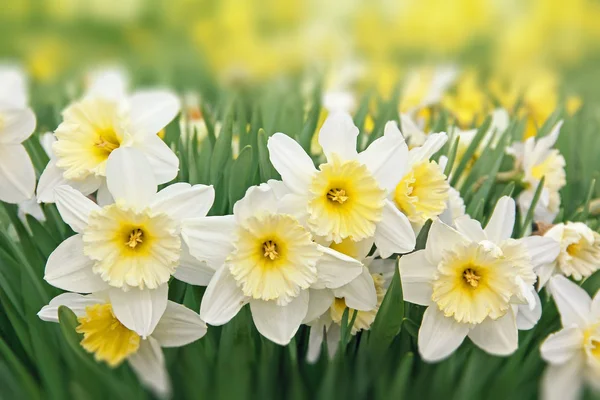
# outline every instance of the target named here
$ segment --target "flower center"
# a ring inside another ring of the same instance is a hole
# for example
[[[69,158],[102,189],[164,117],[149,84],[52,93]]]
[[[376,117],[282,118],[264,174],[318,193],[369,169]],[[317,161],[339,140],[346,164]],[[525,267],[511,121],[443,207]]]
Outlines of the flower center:
[[[581,245],[579,242],[577,242],[569,245],[568,245],[566,250],[569,255],[575,257],[579,252],[582,246]]]
[[[141,229],[137,228],[133,229],[129,235],[129,239],[126,243],[126,245],[132,249],[136,248],[137,246],[143,242],[143,232]]]
[[[475,271],[475,270],[471,268],[467,268],[463,273],[463,278],[465,282],[474,288],[475,288],[479,285],[479,281],[481,278]]]
[[[277,247],[276,243],[271,240],[266,240],[263,244],[264,257],[270,259],[271,261],[275,260],[279,258],[279,254],[277,251]]]
[[[332,202],[336,202],[340,204],[344,204],[348,199],[348,196],[346,196],[346,191],[343,189],[336,188],[332,188],[327,192],[327,196],[328,200]]]
[[[120,145],[117,138],[115,132],[102,132],[98,137],[94,143],[95,147],[109,154],[114,150],[120,147]]]
[[[112,367],[116,367],[131,354],[135,353],[139,349],[140,343],[140,336],[127,328],[116,318],[113,312],[111,304],[98,304],[86,307],[86,315],[78,318],[79,325],[77,326],[76,331],[85,335],[80,345],[87,351],[94,354],[96,360],[106,362]]]

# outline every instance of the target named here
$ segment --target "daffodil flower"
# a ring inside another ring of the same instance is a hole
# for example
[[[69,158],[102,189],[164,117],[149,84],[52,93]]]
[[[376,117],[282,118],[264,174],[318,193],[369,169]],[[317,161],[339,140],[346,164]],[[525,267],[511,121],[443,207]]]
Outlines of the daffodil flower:
[[[539,236],[516,240],[511,238],[515,220],[515,203],[510,197],[503,197],[499,201],[485,229],[477,221],[465,216],[455,220],[456,230],[438,220],[432,223],[425,249],[404,256],[399,260],[404,299],[412,303],[427,306],[419,332],[418,343],[420,355],[426,360],[432,362],[446,358],[457,349],[467,336],[479,347],[491,354],[508,355],[515,351],[518,345],[517,329],[530,329],[541,314],[540,303],[533,286],[536,279],[533,268],[556,257],[558,247],[555,242]]]
[[[517,164],[524,172],[523,181],[527,188],[519,195],[518,202],[520,209],[525,213],[529,210],[537,187],[542,178],[545,178],[544,185],[540,198],[534,210],[534,217],[536,221],[551,223],[558,213],[561,201],[559,191],[566,183],[565,172],[565,160],[558,150],[552,148],[557,141],[562,124],[560,120],[548,135],[539,139],[532,137],[528,138],[524,143],[516,143],[507,151],[515,157]]]
[[[542,399],[547,400],[574,400],[580,398],[585,384],[600,392],[600,299],[598,292],[592,300],[585,290],[562,276],[558,275],[550,279],[548,286],[560,314],[563,329],[550,335],[542,344],[540,349],[542,357],[549,365],[545,370],[542,380]]]
[[[63,185],[69,185],[86,195],[98,191],[97,197],[100,204],[108,204],[112,202],[106,182],[106,164],[111,153],[116,149],[130,147],[135,148],[145,155],[159,184],[168,182],[177,176],[179,165],[178,158],[157,134],[180,112],[180,101],[176,95],[166,90],[144,90],[125,95],[125,84],[119,82],[118,74],[99,75],[87,95],[82,99],[71,104],[63,112],[63,121],[54,133],[57,140],[52,146],[53,153],[39,180],[37,196],[39,202],[54,202],[54,188]]]
[[[326,120],[319,133],[319,142],[328,161],[316,169],[310,157],[294,139],[282,133],[277,133],[270,137],[268,143],[270,160],[291,193],[282,200],[288,211],[307,223],[313,234],[338,243],[347,238],[357,241],[372,237],[383,258],[395,253],[405,253],[412,250],[415,244],[415,235],[406,216],[399,211],[387,197],[389,191],[393,190],[403,173],[408,155],[408,149],[402,137],[386,135],[376,140],[363,152],[357,154],[356,147],[358,131],[348,114],[334,114]]]
[[[289,343],[309,311],[310,293],[309,288],[338,288],[350,282],[361,274],[363,267],[359,261],[316,243],[309,230],[294,216],[280,211],[281,199],[276,181],[249,188],[244,198],[234,205],[233,215],[198,218],[186,221],[181,233],[192,255],[205,262],[215,271],[202,300],[200,315],[210,325],[222,325],[232,319],[245,304],[249,303],[254,323],[261,334],[276,343],[283,345]]]
[[[559,274],[578,280],[589,277],[600,268],[600,235],[581,222],[568,222],[555,225],[544,233],[544,237],[553,239],[560,244],[560,252],[554,260],[543,265],[536,269],[539,279],[539,288],[542,288],[551,276]]]
[[[58,311],[60,306],[65,306],[72,310],[78,318],[77,332],[84,335],[80,345],[87,351],[93,354],[96,360],[106,362],[110,367],[114,368],[127,361],[142,383],[160,397],[170,397],[171,385],[163,353],[161,348],[181,347],[198,340],[206,334],[207,327],[198,314],[182,305],[171,301],[167,301],[165,312],[159,316],[157,324],[143,337],[123,324],[116,316],[110,297],[105,291],[86,295],[71,293],[64,293],[51,300],[49,304],[43,307],[38,314],[41,320],[59,323]]]
[[[82,293],[90,293],[107,290],[116,317],[128,328],[145,338],[153,331],[167,305],[168,282],[171,276],[191,284],[203,285],[208,284],[207,267],[192,257],[181,239],[181,226],[186,219],[206,215],[214,200],[214,189],[210,186],[179,183],[169,186],[157,193],[157,185],[145,156],[133,148],[121,148],[112,153],[107,164],[108,189],[117,202],[101,207],[76,190],[68,186],[61,186],[56,189],[56,205],[63,219],[76,233],[58,246],[48,259],[45,272],[45,280],[52,285],[67,291]]]
[[[26,78],[19,67],[7,65],[1,65],[0,71],[0,201],[11,203],[17,203],[29,200],[33,197],[36,183],[35,171],[31,159],[22,143],[31,136],[36,126],[36,119],[34,113],[28,106]]]

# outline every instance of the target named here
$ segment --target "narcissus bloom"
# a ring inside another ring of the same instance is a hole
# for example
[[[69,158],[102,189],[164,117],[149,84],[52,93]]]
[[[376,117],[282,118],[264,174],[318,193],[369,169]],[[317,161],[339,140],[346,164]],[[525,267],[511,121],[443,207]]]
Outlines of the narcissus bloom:
[[[467,336],[478,346],[489,353],[497,355],[508,355],[515,351],[518,345],[517,328],[531,328],[531,317],[539,318],[541,313],[532,311],[539,306],[533,286],[535,282],[534,266],[557,256],[558,248],[555,242],[539,236],[516,240],[511,238],[515,219],[515,205],[512,199],[503,196],[499,201],[487,226],[483,230],[478,221],[465,216],[455,220],[456,230],[438,220],[432,223],[425,249],[402,257],[399,264],[405,301],[427,306],[419,333],[418,343],[421,356],[428,361],[438,361],[447,357],[456,350]],[[523,307],[523,321],[519,321],[519,309]]]
[[[177,157],[157,135],[180,111],[180,101],[172,92],[164,90],[151,90],[134,92],[131,96],[124,96],[124,84],[120,84],[118,76],[102,75],[95,79],[101,83],[92,84],[87,96],[67,107],[63,112],[63,121],[55,131],[56,141],[53,145],[53,154],[39,181],[37,196],[39,202],[54,202],[54,188],[63,185],[72,186],[86,195],[98,191],[98,199],[101,204],[108,204],[112,200],[106,184],[106,166],[108,158],[113,151],[119,148],[132,147],[137,149],[145,155],[159,184],[168,182],[177,176],[179,161]]]
[[[28,154],[22,143],[34,132],[36,125],[36,119],[34,113],[28,106],[27,88],[25,75],[21,69],[14,66],[5,65],[0,67],[0,201],[11,203],[17,203],[29,200],[34,194],[36,182],[35,170]]]
[[[542,381],[542,398],[548,400],[574,400],[580,398],[585,384],[600,392],[600,295],[597,293],[592,300],[585,290],[562,276],[556,276],[550,279],[548,286],[560,314],[563,329],[550,335],[541,345],[541,357],[550,365],[546,368]]]
[[[402,176],[408,155],[408,149],[402,137],[386,135],[376,140],[364,151],[359,154],[356,150],[358,131],[348,114],[334,114],[327,119],[319,133],[319,142],[328,161],[316,169],[310,157],[294,139],[282,133],[275,133],[268,141],[270,160],[291,193],[284,200],[286,209],[307,223],[315,235],[338,243],[347,238],[357,241],[372,237],[382,256],[387,257],[394,253],[406,253],[414,248],[415,236],[408,220],[387,197]]]
[[[58,246],[48,259],[45,272],[45,280],[54,286],[72,292],[89,293],[107,290],[116,317],[128,328],[145,337],[154,329],[167,305],[168,281],[172,275],[190,284],[206,284],[205,275],[206,266],[190,256],[180,236],[182,222],[189,218],[206,215],[214,200],[214,189],[210,186],[176,183],[156,193],[157,185],[146,158],[135,149],[123,148],[113,151],[107,164],[108,189],[117,202],[101,207],[71,187],[62,185],[56,189],[57,207],[63,219],[77,233]]]
[[[199,218],[186,221],[182,233],[192,255],[205,262],[215,270],[202,301],[200,315],[210,325],[221,325],[233,318],[244,305],[249,303],[255,325],[261,334],[276,343],[284,345],[290,341],[309,311],[310,288],[338,288],[348,283],[361,274],[363,268],[360,262],[341,253],[315,243],[309,230],[296,218],[279,210],[281,202],[274,188],[280,181],[249,188],[245,197],[234,205],[234,215]]]
[[[555,225],[544,233],[544,237],[551,238],[560,243],[560,252],[556,259],[539,267],[536,271],[539,277],[539,288],[543,287],[550,277],[554,275],[559,274],[578,280],[589,277],[600,268],[600,235],[581,222],[569,222]]]
[[[111,367],[116,367],[126,360],[143,384],[160,397],[169,397],[171,387],[163,353],[161,347],[180,347],[196,341],[205,335],[207,329],[205,324],[197,313],[175,302],[167,301],[165,313],[160,316],[156,326],[143,337],[120,322],[115,313],[109,296],[104,292],[85,295],[70,293],[65,293],[56,297],[37,314],[43,321],[59,322],[58,310],[61,305],[71,309],[78,318],[77,332],[83,334],[81,345],[86,351],[93,353],[96,360],[105,362]]]
[[[537,187],[543,176],[545,180],[541,195],[534,211],[534,217],[536,221],[551,223],[558,213],[561,201],[559,191],[566,184],[565,171],[565,160],[558,150],[552,148],[557,141],[562,124],[560,120],[548,135],[539,139],[532,137],[528,138],[524,144],[519,143],[512,146],[509,151],[516,159],[517,166],[521,168],[524,174],[523,181],[527,187],[519,196],[518,203],[522,211],[526,213],[530,207]]]

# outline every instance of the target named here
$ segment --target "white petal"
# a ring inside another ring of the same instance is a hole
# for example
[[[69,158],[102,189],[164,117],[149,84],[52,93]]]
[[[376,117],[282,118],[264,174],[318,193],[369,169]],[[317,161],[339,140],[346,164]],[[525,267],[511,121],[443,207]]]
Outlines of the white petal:
[[[548,263],[540,266],[535,269],[535,272],[538,277],[538,291],[542,289],[547,283],[551,277],[555,274],[557,267],[556,263]]]
[[[487,239],[486,234],[482,228],[480,222],[471,218],[467,214],[453,220],[457,230],[464,235],[469,239],[475,242],[480,242]]]
[[[314,364],[319,358],[321,351],[322,345],[324,338],[324,331],[326,328],[326,323],[318,323],[312,326],[311,326],[309,338],[308,348],[306,356],[306,361],[310,364]]]
[[[64,179],[63,174],[64,171],[56,166],[56,160],[51,159],[42,173],[39,180],[37,190],[37,198],[38,202],[47,203],[52,203],[55,201],[54,190],[57,186],[68,185],[86,195],[90,194],[99,189],[104,179],[94,176],[90,176],[81,181],[71,181]]]
[[[77,233],[83,233],[83,230],[87,227],[89,214],[95,210],[101,210],[98,205],[78,191],[69,186],[64,185],[56,188],[55,191],[55,199],[57,208],[63,220]]]
[[[468,325],[459,323],[450,317],[445,317],[443,313],[434,305],[427,308],[424,314],[423,319],[418,335],[418,339],[419,353],[424,360],[430,362],[436,362],[448,357],[461,345],[468,332]]]
[[[382,258],[387,258],[395,253],[406,253],[411,251],[415,248],[416,240],[415,234],[407,217],[397,209],[393,203],[386,199],[384,206],[381,220],[377,225],[375,236],[375,244],[379,250]]]
[[[363,267],[363,272],[356,278],[346,285],[334,290],[336,297],[343,297],[347,306],[350,308],[362,311],[369,311],[374,309],[377,304],[377,295],[373,279],[367,268]]]
[[[544,372],[542,379],[542,388],[541,392],[543,400],[575,400],[580,399],[583,391],[584,361],[579,357],[575,357],[571,360],[563,365],[549,365]]]
[[[412,149],[409,153],[410,165],[414,165],[414,164],[422,161],[429,160],[435,153],[441,149],[446,142],[448,138],[445,132],[429,134],[425,142],[422,146]]]
[[[278,199],[275,194],[275,192],[268,184],[264,183],[257,186],[253,186],[249,187],[244,196],[244,197],[235,203],[233,209],[233,213],[235,216],[238,223],[243,221],[250,217],[262,212],[276,212],[278,205]]]
[[[593,299],[592,298],[591,311],[591,319],[594,320],[600,320],[600,291],[597,291]]]
[[[308,189],[316,170],[312,159],[296,141],[290,137],[282,133],[276,133],[268,139],[267,144],[271,163],[281,176],[283,181],[289,189],[298,194],[305,194]]]
[[[114,199],[108,188],[106,181],[107,180],[104,180],[98,189],[96,196],[96,200],[99,206],[103,207],[114,203]]]
[[[127,358],[130,365],[143,385],[149,388],[158,398],[169,398],[171,391],[170,380],[165,363],[163,352],[158,342],[151,337],[142,341],[137,352]]]
[[[291,192],[287,186],[281,181],[279,180],[272,179],[268,180],[266,184],[272,189],[277,199],[280,200],[285,196],[291,193]]]
[[[386,123],[384,136],[377,139],[365,150],[359,154],[358,158],[361,163],[365,164],[378,182],[380,186],[391,193],[409,169],[408,158],[408,147],[404,139],[400,133],[396,134],[389,134],[389,130],[398,130],[396,123],[393,121]]]
[[[24,147],[19,144],[0,144],[0,200],[9,203],[18,203],[32,198],[35,192],[36,179],[34,167],[28,154]]]
[[[58,288],[68,291],[84,293],[91,293],[107,289],[110,286],[98,275],[94,274],[92,270],[94,263],[91,259],[84,255],[82,235],[78,234],[67,239],[58,246],[51,254],[48,259],[46,266],[44,279],[50,284]]]
[[[151,336],[158,341],[161,347],[177,347],[184,346],[197,340],[204,336],[207,330],[206,324],[200,318],[199,314],[180,304],[168,300],[166,309]]]
[[[0,87],[2,87],[2,91],[0,93],[0,103],[16,108],[26,108],[28,101],[27,84],[27,77],[23,68],[23,67],[17,64],[3,62],[0,66]]]
[[[504,196],[498,200],[492,215],[488,223],[484,229],[489,240],[495,243],[498,243],[511,237],[515,221],[515,203],[513,199],[507,196]]]
[[[251,300],[250,306],[254,322],[257,329],[263,336],[277,344],[282,345],[287,345],[298,330],[307,313],[308,309],[309,295],[308,291],[301,291],[299,295],[288,304],[284,306],[277,305],[275,301]]]
[[[584,344],[584,338],[582,330],[576,326],[570,326],[548,336],[541,345],[540,350],[543,359],[547,362],[553,364],[563,364],[569,360],[578,353],[582,351]]]
[[[332,360],[335,356],[336,352],[340,345],[341,333],[341,327],[336,324],[332,324],[329,328],[326,333],[327,347],[328,352],[329,360]]]
[[[36,121],[35,115],[31,109],[26,108],[24,109],[10,109],[0,111],[0,117],[2,120],[2,124],[0,127],[0,144],[20,144],[28,138],[35,131]]]
[[[129,84],[129,80],[126,71],[122,68],[118,66],[111,66],[109,67],[105,67],[92,71],[85,76],[88,78],[88,86],[86,92],[86,96],[95,97],[99,97],[114,101],[120,101],[125,97]]]
[[[402,256],[399,261],[400,273],[404,300],[412,303],[426,306],[431,304],[432,292],[432,284],[437,270],[437,266],[431,264],[426,257],[426,250],[420,250],[413,253]]]
[[[539,236],[531,236],[521,239],[522,242],[527,248],[532,261],[532,264],[535,268],[544,264],[550,263],[556,260],[560,251],[560,243],[549,237]]]
[[[108,187],[113,197],[117,202],[124,201],[127,205],[140,208],[150,204],[157,190],[157,183],[146,158],[138,149],[122,147],[111,152],[107,162],[106,173]]]
[[[183,242],[179,263],[173,275],[177,279],[190,284],[200,286],[207,286],[215,273],[215,269],[208,266],[206,262],[200,261],[194,257],[189,253],[189,249],[185,242]]]
[[[469,241],[466,236],[462,235],[461,233],[442,222],[436,219],[432,224],[428,233],[428,237],[426,245],[425,254],[430,263],[434,265],[438,265],[442,257],[442,252],[448,249],[451,249],[459,244],[463,245],[468,243]]]
[[[313,289],[309,289],[309,301],[308,310],[306,315],[302,323],[309,323],[322,316],[326,312],[328,311],[335,299],[332,291],[328,289],[317,290]]]
[[[332,154],[336,154],[343,160],[351,160],[356,158],[357,154],[356,146],[359,129],[355,126],[350,114],[340,112],[330,115],[324,122],[319,132],[318,140],[327,158],[330,159]]]
[[[576,325],[582,328],[586,327],[590,321],[591,299],[585,290],[561,275],[557,275],[550,279],[549,284],[549,289],[560,314],[563,327],[567,327],[572,325]]]
[[[150,206],[154,212],[161,212],[165,213],[175,220],[180,220],[188,218],[203,217],[208,213],[214,201],[215,193],[213,187],[199,184],[193,186],[187,183],[180,182],[170,185],[157,193]]]
[[[200,311],[200,317],[210,325],[222,325],[230,321],[248,301],[225,265],[217,270],[207,288],[202,300]]]
[[[67,306],[78,318],[86,314],[86,307],[101,303],[104,301],[92,295],[83,295],[75,293],[63,293],[53,298],[48,305],[44,306],[37,314],[43,321],[54,322],[58,323],[59,321],[58,310],[60,306]]]
[[[151,167],[151,169],[158,183],[161,184],[171,181],[177,176],[179,169],[179,160],[177,156],[159,136],[155,135],[150,135],[139,138],[135,137],[136,141],[134,147],[144,153]]]
[[[137,333],[144,338],[151,335],[166,309],[168,294],[168,285],[164,284],[155,289],[147,289],[131,288],[127,291],[117,288],[111,288],[109,294],[111,302],[115,315],[123,325]]]
[[[520,330],[528,330],[533,328],[537,323],[541,317],[542,312],[542,308],[541,301],[537,293],[534,288],[530,288],[531,292],[533,297],[534,297],[535,305],[533,309],[527,304],[520,304],[516,306],[512,306],[517,308],[516,313],[516,318],[517,328]]]
[[[317,270],[317,282],[312,286],[315,288],[337,288],[350,282],[361,274],[363,267],[361,262],[353,258],[329,248],[317,244],[319,250],[323,253],[317,262],[316,266]]]
[[[197,218],[184,221],[182,228],[182,237],[189,247],[190,254],[201,261],[206,261],[210,267],[216,270],[223,265],[228,255],[233,251],[232,236],[237,225],[233,214],[226,216],[213,216],[201,218]]]
[[[138,133],[145,136],[155,135],[174,119],[179,112],[180,108],[180,102],[178,98],[174,93],[164,90],[140,91],[135,93],[129,98],[131,130],[135,132],[137,137]]]
[[[487,317],[482,323],[475,325],[468,335],[471,340],[479,347],[490,354],[501,356],[505,356],[513,353],[518,347],[518,331],[515,316],[511,308],[505,315],[495,321]]]

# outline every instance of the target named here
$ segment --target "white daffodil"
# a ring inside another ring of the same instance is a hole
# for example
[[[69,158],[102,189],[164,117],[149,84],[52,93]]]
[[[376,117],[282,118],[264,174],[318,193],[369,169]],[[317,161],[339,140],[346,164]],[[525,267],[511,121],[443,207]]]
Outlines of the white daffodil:
[[[27,84],[25,75],[21,69],[15,66],[4,65],[0,67],[0,201],[11,203],[17,203],[29,200],[33,197],[36,183],[36,177],[33,164],[25,148],[22,144],[34,132],[36,125],[36,119],[34,113],[28,106]]]
[[[441,65],[436,67],[424,66],[414,68],[407,74],[402,88],[400,110],[404,113],[413,114],[424,108],[435,104],[439,102],[446,91],[453,83],[458,75],[458,69],[452,65]]]
[[[390,197],[398,210],[407,216],[417,232],[427,220],[437,218],[446,208],[446,203],[449,197],[449,184],[441,166],[437,162],[429,159],[447,142],[447,134],[442,132],[429,134],[423,146],[414,147],[410,150],[407,158],[403,159],[403,164],[396,176],[395,188]],[[384,137],[397,138],[402,138],[402,134],[394,122],[389,122],[385,128]]]
[[[457,349],[467,336],[480,348],[493,355],[508,355],[515,351],[518,345],[517,329],[530,329],[541,315],[540,303],[533,287],[536,277],[533,271],[534,267],[556,256],[558,249],[555,242],[538,236],[519,240],[511,239],[515,218],[515,203],[511,198],[503,197],[499,201],[485,229],[477,221],[465,216],[455,220],[456,230],[438,220],[432,223],[425,249],[403,256],[400,260],[400,268],[404,297],[406,301],[428,307],[424,315],[418,338],[419,351],[424,360],[433,362],[446,358]]]
[[[160,397],[170,397],[171,387],[163,353],[161,348],[184,346],[197,340],[205,335],[207,327],[198,314],[182,305],[171,301],[167,301],[165,313],[161,315],[155,327],[144,337],[124,325],[116,316],[109,296],[104,292],[85,295],[70,293],[64,293],[51,300],[49,304],[43,307],[38,315],[43,321],[59,322],[58,313],[59,306],[65,306],[72,310],[78,318],[77,332],[84,335],[80,345],[88,352],[92,353],[97,361],[103,361],[113,368],[119,366],[123,361],[127,361],[142,383]]]
[[[414,147],[421,146],[425,143],[428,135],[424,130],[424,122],[415,122],[410,115],[401,113],[400,116],[400,122],[402,130],[403,135],[408,143],[409,149]]]
[[[55,131],[56,141],[53,145],[53,154],[41,177],[38,185],[37,196],[39,202],[54,202],[54,188],[63,185],[72,186],[86,195],[98,191],[97,198],[100,204],[109,204],[112,200],[106,184],[106,165],[109,155],[117,148],[134,147],[145,155],[159,184],[168,182],[177,176],[179,164],[178,158],[157,134],[180,112],[180,101],[176,95],[166,90],[147,90],[135,92],[129,96],[125,95],[126,84],[122,82],[119,73],[113,71],[97,75],[84,98],[69,105],[63,112],[63,121]]]
[[[179,183],[171,185],[157,193],[157,185],[146,158],[138,151],[132,148],[121,148],[112,153],[107,164],[108,188],[112,196],[116,199],[115,203],[101,207],[79,192],[68,186],[61,186],[56,189],[56,205],[63,219],[77,233],[58,246],[48,259],[44,279],[53,286],[72,292],[89,293],[107,290],[115,314],[126,327],[145,337],[153,331],[167,305],[168,282],[171,275],[190,284],[205,285],[209,282],[205,272],[208,268],[189,255],[188,251],[180,236],[181,226],[186,219],[206,215],[214,200],[214,189],[210,186]]]
[[[309,288],[338,288],[348,283],[361,274],[363,268],[360,262],[336,251],[315,243],[309,230],[296,218],[280,210],[281,200],[274,188],[278,182],[271,183],[249,188],[244,198],[235,204],[233,215],[192,219],[185,222],[182,233],[192,255],[214,268],[215,273],[208,286],[202,301],[200,315],[210,325],[221,325],[233,318],[244,305],[249,303],[254,323],[261,334],[276,343],[286,345],[294,335],[309,311]]]
[[[558,150],[552,148],[558,139],[562,121],[556,124],[548,135],[537,140],[533,137],[528,138],[524,144],[518,143],[509,148],[509,153],[515,157],[517,166],[521,168],[524,174],[523,181],[527,188],[519,195],[518,204],[524,214],[529,210],[537,187],[541,179],[545,177],[544,186],[534,212],[534,217],[536,221],[551,223],[558,213],[561,201],[559,191],[566,183],[565,172],[565,160]]]
[[[550,262],[543,265],[536,269],[539,279],[539,288],[543,287],[550,277],[554,275],[559,274],[578,280],[589,277],[600,268],[600,235],[581,222],[568,222],[555,225],[544,233],[544,237],[551,238],[560,244],[560,252],[556,258]]]
[[[326,120],[319,133],[319,142],[328,161],[316,169],[310,157],[294,139],[282,133],[277,133],[270,137],[268,143],[270,160],[291,193],[283,199],[285,209],[307,223],[313,234],[338,243],[347,238],[357,241],[372,237],[382,256],[386,258],[395,253],[405,253],[415,248],[415,235],[406,216],[399,211],[387,197],[388,193],[394,189],[399,179],[404,173],[408,151],[406,144],[401,136],[387,135],[377,139],[364,151],[359,154],[356,150],[358,131],[348,114],[334,114]]]
[[[364,266],[361,274],[349,283],[336,289],[310,289],[309,310],[304,320],[307,325],[311,326],[307,356],[307,362],[316,362],[320,354],[323,341],[327,339],[330,358],[335,354],[340,337],[340,328],[345,308],[349,309],[349,323],[355,311],[357,312],[356,318],[351,330],[352,335],[362,330],[368,330],[373,322],[385,295],[387,286],[384,273],[389,276],[393,274],[396,260],[384,259],[375,259],[375,255],[368,256],[373,244],[372,239],[355,242],[350,239],[346,239],[339,243],[332,242],[329,247],[362,262]]]
[[[580,287],[562,276],[556,276],[550,279],[548,286],[560,314],[563,329],[550,335],[541,345],[541,356],[549,364],[544,373],[542,381],[542,399],[547,400],[573,400],[580,399],[585,384],[597,391],[600,391],[600,294],[596,294],[593,299]]]

